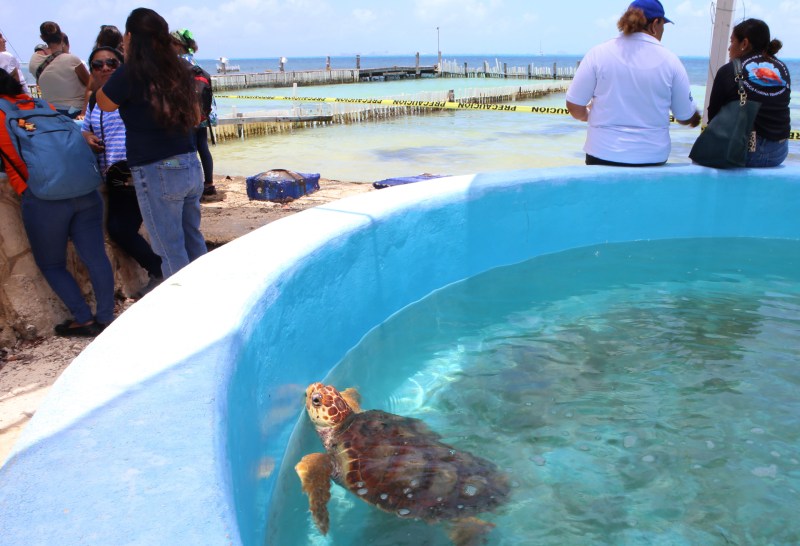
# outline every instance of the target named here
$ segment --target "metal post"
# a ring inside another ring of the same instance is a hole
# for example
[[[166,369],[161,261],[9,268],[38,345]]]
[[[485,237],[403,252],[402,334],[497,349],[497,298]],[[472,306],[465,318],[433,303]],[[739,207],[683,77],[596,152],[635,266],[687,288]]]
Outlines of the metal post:
[[[438,58],[437,71],[440,75],[441,74],[442,62],[442,54],[440,44],[440,29],[437,25],[436,29],[437,31],[437,46]]]
[[[708,106],[714,78],[718,70],[727,60],[727,49],[731,32],[731,23],[735,8],[736,0],[717,0],[716,4],[716,8],[710,53],[705,100],[704,105]],[[704,125],[708,123],[707,114],[707,108],[704,107],[702,122]]]

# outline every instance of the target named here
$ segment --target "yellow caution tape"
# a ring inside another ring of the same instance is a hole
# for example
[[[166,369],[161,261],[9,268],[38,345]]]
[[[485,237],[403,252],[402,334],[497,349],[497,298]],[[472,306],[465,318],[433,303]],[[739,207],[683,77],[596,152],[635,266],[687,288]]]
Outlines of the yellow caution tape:
[[[216,98],[276,101],[311,102],[338,103],[349,103],[371,105],[429,108],[435,109],[476,110],[554,114],[570,114],[566,108],[531,106],[502,104],[484,104],[464,102],[440,101],[401,100],[391,99],[340,98],[291,97],[281,96],[224,95],[215,95]]]
[[[314,97],[261,96],[249,95],[215,95],[215,98],[274,101],[340,103],[425,108],[452,110],[472,110],[529,113],[555,115],[569,115],[567,108],[503,104],[484,104],[468,102],[382,99]],[[789,140],[800,140],[800,131],[791,131]],[[671,116],[669,121],[676,122],[675,117]]]

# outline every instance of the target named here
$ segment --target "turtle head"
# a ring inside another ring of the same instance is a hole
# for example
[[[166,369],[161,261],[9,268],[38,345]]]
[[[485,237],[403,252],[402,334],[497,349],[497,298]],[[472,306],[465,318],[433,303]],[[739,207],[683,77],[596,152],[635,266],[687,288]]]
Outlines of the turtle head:
[[[341,393],[332,386],[327,386],[321,383],[313,383],[306,389],[306,409],[311,420],[317,429],[334,428],[344,421],[353,411]]]

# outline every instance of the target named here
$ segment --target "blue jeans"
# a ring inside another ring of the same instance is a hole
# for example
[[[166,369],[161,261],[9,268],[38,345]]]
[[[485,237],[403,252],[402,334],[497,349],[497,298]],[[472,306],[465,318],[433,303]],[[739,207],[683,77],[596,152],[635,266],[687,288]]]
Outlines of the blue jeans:
[[[756,152],[748,152],[746,162],[746,167],[774,167],[780,165],[788,157],[788,138],[781,141],[773,141],[760,137],[756,137]]]
[[[203,189],[203,176],[196,152],[190,152],[154,162],[150,164],[130,167],[143,220],[149,234],[152,248],[162,259],[161,265],[164,278],[168,277],[207,252],[205,240],[200,230],[201,211],[200,206],[200,199]]]
[[[96,299],[96,320],[107,325],[114,319],[114,280],[112,268],[106,253],[103,230],[103,202],[97,190],[77,198],[58,200],[43,200],[36,197],[28,190],[22,195],[21,204],[22,218],[36,264],[53,290],[71,312],[75,321],[82,324],[92,320],[93,315],[76,281],[66,267],[67,243],[71,239],[78,254],[88,271]]]

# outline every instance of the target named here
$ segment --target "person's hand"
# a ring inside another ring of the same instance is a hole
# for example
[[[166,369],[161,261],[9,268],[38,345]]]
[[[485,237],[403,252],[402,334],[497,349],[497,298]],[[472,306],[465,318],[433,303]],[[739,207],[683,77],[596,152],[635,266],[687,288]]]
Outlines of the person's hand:
[[[89,146],[95,153],[101,153],[104,149],[104,144],[102,140],[98,136],[93,133],[86,131],[82,132],[82,133],[86,141]]]
[[[696,111],[695,112],[692,117],[687,120],[678,120],[678,124],[679,123],[683,125],[687,125],[693,128],[697,127],[702,119],[700,113]]]

